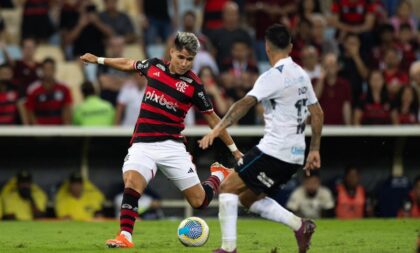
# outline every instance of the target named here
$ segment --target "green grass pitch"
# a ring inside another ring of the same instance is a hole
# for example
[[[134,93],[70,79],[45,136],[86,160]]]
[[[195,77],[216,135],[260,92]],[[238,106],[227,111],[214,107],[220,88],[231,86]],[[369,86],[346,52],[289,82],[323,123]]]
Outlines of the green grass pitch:
[[[56,253],[69,252],[74,253],[83,252],[87,253],[106,252],[142,253],[175,252],[209,252],[220,245],[220,230],[218,221],[214,219],[207,219],[210,229],[210,239],[203,247],[193,248],[184,247],[177,239],[176,232],[179,221],[151,221],[137,222],[135,228],[135,234],[134,238],[136,245],[134,249],[107,249],[104,244],[105,240],[113,237],[118,229],[118,222],[75,222],[53,221],[31,222],[0,222],[0,253],[14,253],[45,253],[49,252]],[[320,252],[325,253],[332,252],[337,253],[354,252],[366,253],[370,252],[375,253],[415,253],[416,240],[420,230],[420,220],[409,219],[403,220],[390,220],[370,219],[353,221],[323,220],[317,221],[317,229],[314,235],[310,253]],[[295,240],[291,231],[284,226],[271,222],[255,219],[238,219],[238,252],[269,252],[276,247],[278,253],[297,252]]]

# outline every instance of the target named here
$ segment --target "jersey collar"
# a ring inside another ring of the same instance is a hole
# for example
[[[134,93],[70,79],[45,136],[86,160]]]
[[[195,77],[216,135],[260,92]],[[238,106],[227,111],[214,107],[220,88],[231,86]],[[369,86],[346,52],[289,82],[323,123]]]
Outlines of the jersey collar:
[[[277,61],[273,67],[275,68],[281,65],[285,65],[284,64],[292,62],[292,60],[290,56],[289,57],[280,59],[281,60]]]

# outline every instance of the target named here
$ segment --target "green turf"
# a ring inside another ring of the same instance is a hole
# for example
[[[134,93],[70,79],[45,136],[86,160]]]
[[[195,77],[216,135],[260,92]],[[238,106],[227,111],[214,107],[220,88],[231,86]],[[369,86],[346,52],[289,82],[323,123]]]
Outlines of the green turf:
[[[210,238],[205,246],[198,248],[186,248],[179,243],[176,236],[176,231],[179,221],[137,222],[135,232],[136,247],[132,249],[105,249],[104,241],[113,236],[118,228],[118,222],[60,222],[56,221],[36,222],[0,222],[0,253],[14,252],[37,253],[86,252],[90,253],[115,251],[127,253],[160,252],[209,252],[220,245],[220,234],[218,221],[214,219],[207,219],[211,233]],[[420,220],[366,220],[352,221],[320,220],[315,234],[310,252],[334,253],[355,252],[365,253],[370,252],[376,253],[395,252],[407,253],[415,252],[416,237],[420,231]],[[269,252],[276,246],[278,253],[296,252],[295,240],[291,231],[284,226],[263,220],[244,220],[240,219],[238,223],[238,252]]]

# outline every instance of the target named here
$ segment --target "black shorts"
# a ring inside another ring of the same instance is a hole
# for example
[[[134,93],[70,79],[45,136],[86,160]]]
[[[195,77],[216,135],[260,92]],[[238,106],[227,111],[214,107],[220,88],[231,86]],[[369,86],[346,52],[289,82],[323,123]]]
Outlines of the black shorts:
[[[297,169],[301,167],[301,165],[288,163],[273,157],[265,154],[255,146],[248,152],[247,152],[243,158],[243,164],[235,166],[235,170],[245,183],[247,187],[257,194],[264,193],[269,194],[274,191],[281,185],[285,184],[297,171]]]

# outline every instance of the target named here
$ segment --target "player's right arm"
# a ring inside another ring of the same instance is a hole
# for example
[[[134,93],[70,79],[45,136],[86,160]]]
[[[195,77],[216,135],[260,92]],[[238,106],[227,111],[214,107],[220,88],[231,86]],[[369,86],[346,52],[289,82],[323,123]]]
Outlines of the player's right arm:
[[[136,71],[135,66],[134,66],[136,61],[131,59],[125,58],[106,58],[98,57],[94,55],[89,53],[86,53],[80,57],[81,60],[86,63],[98,64],[102,64],[100,61],[103,59],[103,64],[110,67],[118,70],[128,72],[132,72]]]

